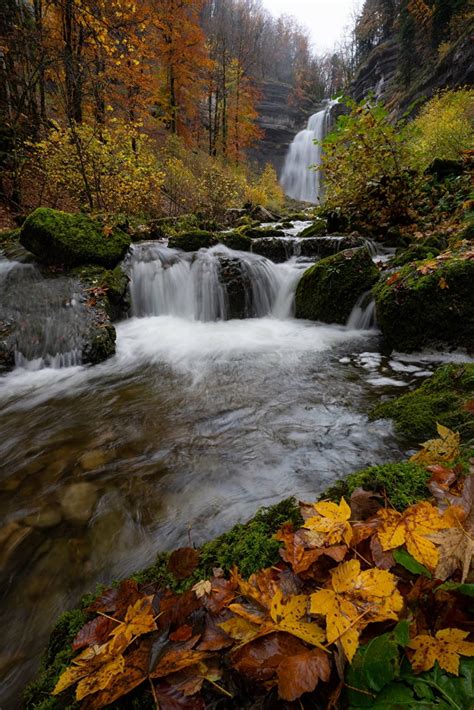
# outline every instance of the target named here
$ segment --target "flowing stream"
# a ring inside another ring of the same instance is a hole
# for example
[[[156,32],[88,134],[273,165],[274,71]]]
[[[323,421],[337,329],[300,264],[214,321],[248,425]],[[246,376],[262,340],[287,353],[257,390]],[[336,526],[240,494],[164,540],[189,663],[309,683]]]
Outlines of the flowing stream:
[[[431,362],[388,360],[378,354],[378,335],[362,302],[348,328],[294,320],[292,313],[295,287],[309,261],[295,257],[278,265],[256,255],[230,251],[222,246],[188,255],[152,242],[135,246],[125,265],[131,277],[132,316],[117,325],[117,355],[95,368],[75,365],[73,360],[54,358],[54,348],[31,370],[25,356],[14,371],[0,378],[0,452],[1,574],[0,707],[15,708],[21,690],[37,668],[40,653],[60,612],[76,604],[82,593],[152,563],[156,553],[193,541],[196,545],[251,517],[258,508],[292,495],[312,501],[333,480],[353,470],[398,457],[402,453],[387,421],[369,423],[366,414],[373,400],[407,386],[430,373]],[[0,261],[0,278],[16,267]],[[248,318],[230,318],[237,303]]]

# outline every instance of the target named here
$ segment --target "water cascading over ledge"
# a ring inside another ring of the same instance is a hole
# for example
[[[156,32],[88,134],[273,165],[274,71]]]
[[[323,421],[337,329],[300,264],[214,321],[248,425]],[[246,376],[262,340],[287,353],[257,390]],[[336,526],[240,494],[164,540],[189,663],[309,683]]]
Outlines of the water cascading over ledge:
[[[155,243],[146,243],[135,247],[129,259],[130,289],[133,316],[138,317],[169,315],[186,319],[207,322],[222,320],[265,317],[288,318],[292,315],[295,288],[302,271],[291,264],[275,264],[266,258],[250,253],[231,250],[222,245],[192,253],[186,253]]]
[[[331,110],[339,101],[328,101],[324,108],[310,117],[307,127],[297,134],[289,148],[285,161],[280,182],[287,196],[299,201],[308,202],[317,204],[320,200],[322,184],[321,179],[321,173],[312,167],[321,165],[321,146],[314,141],[321,141],[327,134],[330,126]]]

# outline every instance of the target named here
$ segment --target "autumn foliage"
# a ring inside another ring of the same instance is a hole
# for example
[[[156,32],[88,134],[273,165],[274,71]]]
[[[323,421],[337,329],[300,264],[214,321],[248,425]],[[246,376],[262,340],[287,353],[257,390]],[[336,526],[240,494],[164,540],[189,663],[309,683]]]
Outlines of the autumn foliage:
[[[138,585],[132,579],[102,593],[88,608],[90,619],[73,641],[73,649],[79,652],[57,681],[53,695],[73,694],[85,709],[103,708],[141,687],[159,708],[206,708],[221,698],[239,708],[248,697],[265,696],[291,704],[315,697],[322,707],[347,707],[347,692],[350,707],[393,707],[389,704],[377,705],[378,694],[401,693],[414,700],[422,687],[432,687],[430,672],[440,675],[444,694],[462,693],[460,674],[472,673],[464,659],[474,656],[474,643],[469,641],[470,621],[458,601],[462,594],[473,595],[473,586],[466,581],[473,552],[473,476],[463,478],[452,463],[459,455],[459,436],[439,426],[440,438],[425,443],[415,458],[429,466],[431,501],[422,501],[398,513],[388,503],[374,511],[374,493],[357,489],[349,501],[300,503],[303,525],[297,529],[286,523],[275,536],[281,543],[281,563],[244,579],[235,568],[227,578],[221,568],[180,595],[152,583]],[[199,551],[185,547],[169,557],[169,571],[180,581],[191,575],[199,564]],[[449,460],[443,454],[449,446]]]

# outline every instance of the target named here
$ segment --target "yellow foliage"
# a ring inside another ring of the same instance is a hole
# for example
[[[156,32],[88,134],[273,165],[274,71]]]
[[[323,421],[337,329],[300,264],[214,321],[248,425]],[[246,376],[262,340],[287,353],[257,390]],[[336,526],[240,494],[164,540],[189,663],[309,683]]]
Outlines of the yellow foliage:
[[[411,164],[415,169],[423,170],[427,168],[435,158],[458,160],[464,151],[472,150],[474,146],[474,89],[458,89],[440,93],[430,100],[421,110],[418,116],[413,122],[407,155],[409,155]]]
[[[430,670],[436,661],[442,669],[457,676],[459,673],[459,655],[474,656],[474,643],[464,641],[470,633],[456,628],[446,628],[437,632],[435,637],[425,634],[418,635],[408,643],[408,648],[415,651],[411,661],[414,672],[417,673]]]

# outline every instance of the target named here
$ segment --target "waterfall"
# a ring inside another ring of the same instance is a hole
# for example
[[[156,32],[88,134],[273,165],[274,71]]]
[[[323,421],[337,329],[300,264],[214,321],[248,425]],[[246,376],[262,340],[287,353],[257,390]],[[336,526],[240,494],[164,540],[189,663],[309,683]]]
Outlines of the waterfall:
[[[282,319],[292,316],[294,292],[302,271],[293,263],[277,264],[263,257],[251,253],[234,251],[222,245],[192,253],[186,253],[155,243],[145,243],[134,247],[127,265],[130,277],[130,290],[133,316],[138,317],[170,315],[192,320],[208,322],[236,318],[273,316]]]
[[[367,291],[359,297],[350,315],[346,325],[347,329],[352,330],[373,330],[377,329],[375,308],[375,302],[370,291]]]
[[[307,128],[297,134],[289,148],[285,161],[280,181],[286,195],[296,200],[314,203],[318,203],[321,192],[321,175],[320,171],[312,169],[312,166],[319,166],[321,162],[321,145],[315,145],[314,140],[321,141],[327,134],[330,122],[331,109],[338,101],[329,101],[324,109],[310,116]]]

